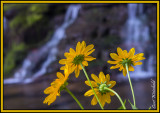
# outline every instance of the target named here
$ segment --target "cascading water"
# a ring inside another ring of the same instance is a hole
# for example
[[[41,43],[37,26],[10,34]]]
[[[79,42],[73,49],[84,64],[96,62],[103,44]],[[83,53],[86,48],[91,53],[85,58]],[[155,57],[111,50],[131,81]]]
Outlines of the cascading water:
[[[150,43],[150,30],[147,24],[146,20],[146,16],[143,12],[143,4],[128,4],[128,19],[126,24],[123,30],[122,31],[123,36],[125,37],[124,41],[125,49],[126,47],[128,51],[133,47],[135,48],[136,52],[135,54],[140,53],[144,53],[144,57],[147,58],[143,61],[141,62],[143,63],[142,65],[138,65],[134,67],[135,69],[135,71],[130,73],[131,78],[135,78],[136,79],[152,77],[156,75],[154,69],[154,64],[156,64],[156,57],[153,53],[154,50],[152,45]],[[124,77],[122,78],[127,78],[125,77]]]
[[[30,83],[36,79],[38,77],[43,75],[47,72],[47,68],[52,62],[56,60],[56,56],[58,51],[57,48],[58,43],[59,45],[60,40],[66,37],[65,30],[66,32],[66,28],[74,22],[78,15],[79,9],[82,7],[79,4],[77,5],[71,5],[69,6],[67,11],[65,17],[64,23],[56,30],[52,37],[50,41],[49,41],[43,46],[40,49],[30,52],[26,59],[24,61],[21,68],[16,72],[15,73],[13,78],[9,78],[4,80],[4,84],[22,83]],[[40,68],[37,72],[34,73],[33,71],[34,69],[37,65],[40,60],[43,60],[41,59],[45,59]],[[33,75],[29,77],[28,76],[28,75]]]
[[[4,32],[7,28],[7,20],[5,16],[3,19],[3,24]]]

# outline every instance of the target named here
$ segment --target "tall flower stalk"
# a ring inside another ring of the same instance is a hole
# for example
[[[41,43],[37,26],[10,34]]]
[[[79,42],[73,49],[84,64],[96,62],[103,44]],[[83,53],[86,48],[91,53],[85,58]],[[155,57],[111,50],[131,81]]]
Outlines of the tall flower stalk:
[[[80,64],[81,66],[88,81],[92,90],[93,90],[95,96],[102,110],[103,109],[104,109],[95,91],[93,88],[93,87],[87,73],[85,69],[81,63]]]
[[[118,94],[119,93],[117,93],[113,90],[109,88],[105,87],[104,89],[113,93],[116,95],[122,105],[123,109],[126,110],[126,108],[121,98]]]
[[[68,88],[65,88],[65,89],[72,97],[77,103],[80,107],[83,111],[84,109],[80,102],[79,101],[74,95]]]
[[[126,68],[129,81],[131,90],[132,92],[133,99],[134,105],[136,108],[136,103],[135,99],[134,92],[132,84],[130,77],[130,75],[128,69],[128,64],[126,64]]]
[[[142,60],[146,59],[142,56],[144,56],[144,53],[139,53],[135,55],[134,56],[135,52],[135,49],[133,48],[129,50],[131,51],[127,52],[127,50],[122,50],[119,46],[117,49],[117,53],[119,54],[114,53],[110,53],[111,58],[116,61],[110,61],[109,59],[108,63],[113,64],[117,64],[114,66],[110,67],[110,69],[114,69],[119,68],[119,71],[122,71],[124,76],[126,76],[127,73],[129,81],[129,82],[133,98],[134,106],[136,109],[136,103],[134,93],[133,86],[132,88],[132,83],[130,77],[129,71],[134,71],[134,67],[132,66],[140,65],[143,63],[139,61]]]

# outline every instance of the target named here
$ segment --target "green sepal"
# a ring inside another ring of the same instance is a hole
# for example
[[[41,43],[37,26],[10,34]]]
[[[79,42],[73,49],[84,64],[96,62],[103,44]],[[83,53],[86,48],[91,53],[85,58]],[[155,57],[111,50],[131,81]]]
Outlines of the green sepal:
[[[122,110],[124,109],[123,106],[121,106],[117,109]],[[126,98],[123,103],[124,103],[125,106],[126,103]]]
[[[130,100],[128,99],[129,102],[133,110],[137,110],[138,108],[132,104]]]
[[[64,90],[68,84],[67,80],[60,88],[60,91]]]

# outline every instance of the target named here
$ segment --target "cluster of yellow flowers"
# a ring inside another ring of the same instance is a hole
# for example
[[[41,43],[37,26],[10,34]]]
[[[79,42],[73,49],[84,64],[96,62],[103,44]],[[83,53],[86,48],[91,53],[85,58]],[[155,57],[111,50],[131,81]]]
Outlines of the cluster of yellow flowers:
[[[46,88],[44,91],[45,94],[50,94],[45,99],[43,103],[48,103],[48,105],[49,105],[55,101],[57,96],[60,96],[60,91],[65,90],[74,98],[76,102],[80,105],[81,109],[84,109],[80,103],[72,93],[67,88],[68,82],[67,82],[69,75],[73,72],[75,73],[75,77],[78,78],[79,75],[81,70],[83,69],[85,76],[86,74],[87,81],[84,83],[92,88],[83,95],[86,96],[92,96],[93,94],[93,98],[91,101],[91,105],[96,105],[97,103],[98,102],[102,110],[105,104],[106,103],[110,104],[111,100],[111,96],[112,96],[116,95],[119,99],[124,109],[126,109],[124,104],[123,103],[123,102],[119,96],[115,91],[111,89],[117,83],[114,81],[110,81],[110,75],[108,74],[106,75],[102,72],[99,73],[99,77],[98,78],[95,74],[91,74],[91,76],[93,80],[90,80],[86,71],[85,71],[84,67],[88,66],[88,61],[91,61],[97,59],[89,55],[95,51],[94,46],[93,44],[86,46],[85,40],[81,42],[83,43],[78,42],[75,50],[71,48],[70,48],[69,52],[64,53],[65,58],[67,59],[62,59],[58,62],[63,65],[60,69],[60,70],[64,70],[64,76],[61,72],[57,72],[57,79],[52,82],[50,87]],[[140,65],[143,63],[138,61],[145,59],[143,53],[141,53],[134,55],[135,53],[135,49],[133,48],[128,52],[125,50],[123,50],[119,47],[118,46],[117,51],[118,54],[114,53],[110,53],[111,58],[116,61],[110,61],[109,59],[108,63],[113,64],[115,64],[115,66],[110,67],[110,69],[114,69],[119,68],[119,71],[122,71],[124,76],[129,75],[129,71],[134,71],[134,70],[133,66]],[[135,95],[132,91],[133,96]],[[134,103],[134,107],[135,105],[135,101]],[[133,90],[133,88],[130,89]],[[135,100],[134,98],[132,99]]]

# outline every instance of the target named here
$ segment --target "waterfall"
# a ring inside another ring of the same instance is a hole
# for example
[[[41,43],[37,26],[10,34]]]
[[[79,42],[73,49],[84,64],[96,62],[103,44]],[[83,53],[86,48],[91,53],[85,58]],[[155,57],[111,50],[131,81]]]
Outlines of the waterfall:
[[[130,73],[131,78],[137,79],[144,78],[152,77],[156,75],[154,69],[154,64],[156,64],[156,57],[153,53],[154,50],[150,40],[150,30],[148,25],[147,24],[146,20],[146,16],[143,12],[143,4],[128,4],[128,19],[125,25],[123,30],[122,31],[123,37],[125,37],[124,42],[125,47],[127,50],[128,51],[133,47],[134,47],[136,52],[135,54],[140,53],[144,53],[144,57],[147,58],[141,62],[143,63],[142,65],[138,65],[134,67],[135,69],[135,71]],[[120,78],[120,75],[119,76]]]
[[[5,16],[3,18],[3,25],[4,33],[6,31],[7,27],[7,20]]]
[[[50,40],[47,43],[37,50],[31,51],[28,55],[27,57],[22,64],[21,68],[17,71],[15,73],[13,77],[4,80],[4,84],[22,83],[30,83],[36,79],[38,77],[43,75],[47,72],[47,68],[50,64],[56,60],[56,56],[58,51],[57,46],[59,44],[60,40],[66,37],[65,30],[66,32],[67,27],[68,27],[74,22],[78,15],[79,9],[82,7],[78,4],[76,5],[70,5],[67,10],[64,21],[64,23],[58,28],[57,29]],[[35,72],[33,71],[37,64],[38,64],[39,60],[43,60],[41,59],[45,59],[42,64],[39,70]],[[28,75],[32,75],[33,76],[28,76]]]

